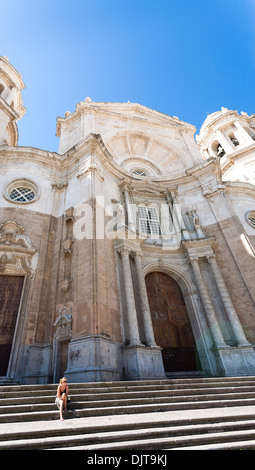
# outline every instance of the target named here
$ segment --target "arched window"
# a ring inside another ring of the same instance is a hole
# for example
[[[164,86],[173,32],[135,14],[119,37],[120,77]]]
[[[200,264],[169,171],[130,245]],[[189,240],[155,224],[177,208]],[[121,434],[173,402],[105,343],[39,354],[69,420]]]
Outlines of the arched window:
[[[226,153],[223,147],[219,142],[220,141],[217,140],[213,141],[210,147],[211,152],[210,153],[219,157],[223,157],[225,154]]]
[[[229,136],[229,138],[236,148],[239,144],[239,142],[235,136],[234,133],[230,133]]]
[[[216,151],[217,156],[222,157],[224,156],[226,152],[225,151],[221,144],[219,143],[217,147],[217,153]]]
[[[135,169],[133,172],[133,174],[140,176],[146,177],[144,176],[146,176],[146,172],[142,169]]]
[[[249,211],[246,215],[247,220],[250,226],[251,225],[254,229],[255,227],[255,210],[251,210],[253,211]]]
[[[246,131],[255,142],[255,130],[253,128],[245,127],[244,128]]]

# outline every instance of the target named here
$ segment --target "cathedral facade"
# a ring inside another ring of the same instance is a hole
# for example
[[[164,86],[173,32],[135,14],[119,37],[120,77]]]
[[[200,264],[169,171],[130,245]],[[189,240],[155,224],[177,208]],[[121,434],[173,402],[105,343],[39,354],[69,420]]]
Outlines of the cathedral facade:
[[[25,113],[22,97],[23,79],[6,57],[0,57],[0,381],[13,380],[24,384],[57,382],[63,374],[72,382],[154,379],[200,374],[210,376],[255,375],[255,186],[255,116],[223,108],[207,117],[197,136],[194,126],[139,104],[94,102],[89,98],[77,104],[75,111],[57,119],[56,133],[59,138],[59,152],[18,146],[18,121]]]

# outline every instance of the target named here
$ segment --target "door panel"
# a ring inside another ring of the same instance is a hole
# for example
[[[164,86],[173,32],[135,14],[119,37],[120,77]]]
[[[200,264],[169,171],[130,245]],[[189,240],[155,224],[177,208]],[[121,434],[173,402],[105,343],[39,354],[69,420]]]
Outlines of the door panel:
[[[166,274],[158,272],[153,272],[146,275],[146,283],[156,343],[163,348],[162,355],[164,366],[166,372],[189,371],[194,371],[198,368],[195,342],[188,315],[182,292],[176,281]]]
[[[24,276],[10,276],[0,275],[0,376],[5,376],[7,373],[8,366],[12,345],[20,302],[24,280]]]

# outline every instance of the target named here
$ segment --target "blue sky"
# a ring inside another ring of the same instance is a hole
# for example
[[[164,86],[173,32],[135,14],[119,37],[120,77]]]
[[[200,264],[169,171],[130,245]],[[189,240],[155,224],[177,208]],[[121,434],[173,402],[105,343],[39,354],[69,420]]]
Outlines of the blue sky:
[[[57,116],[64,116],[66,111],[74,111],[77,102],[83,101],[88,95],[93,101],[116,102],[135,102],[180,119],[196,126],[198,132],[208,113],[218,111],[222,106],[251,114],[255,113],[255,85],[254,81],[255,63],[255,0],[42,0],[1,0],[0,55],[9,57],[10,62],[22,75],[26,88],[23,92],[23,99],[27,112],[19,123],[19,145],[30,146],[58,152],[58,139],[55,135]]]

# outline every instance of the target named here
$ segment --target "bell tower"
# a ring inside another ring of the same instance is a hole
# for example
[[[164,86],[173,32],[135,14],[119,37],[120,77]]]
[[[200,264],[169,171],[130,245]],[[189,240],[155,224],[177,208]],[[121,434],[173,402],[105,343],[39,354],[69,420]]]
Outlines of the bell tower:
[[[219,157],[222,174],[223,181],[234,181],[255,184],[255,115],[248,116],[245,111],[240,114],[236,111],[233,111],[226,108],[221,108],[221,111],[216,112],[208,116],[201,128],[200,133],[197,137],[198,146],[204,158]]]
[[[26,110],[23,104],[21,90],[25,88],[25,86],[21,76],[9,62],[8,58],[0,56],[0,145],[16,146],[18,143],[18,133],[17,122],[24,114]]]

